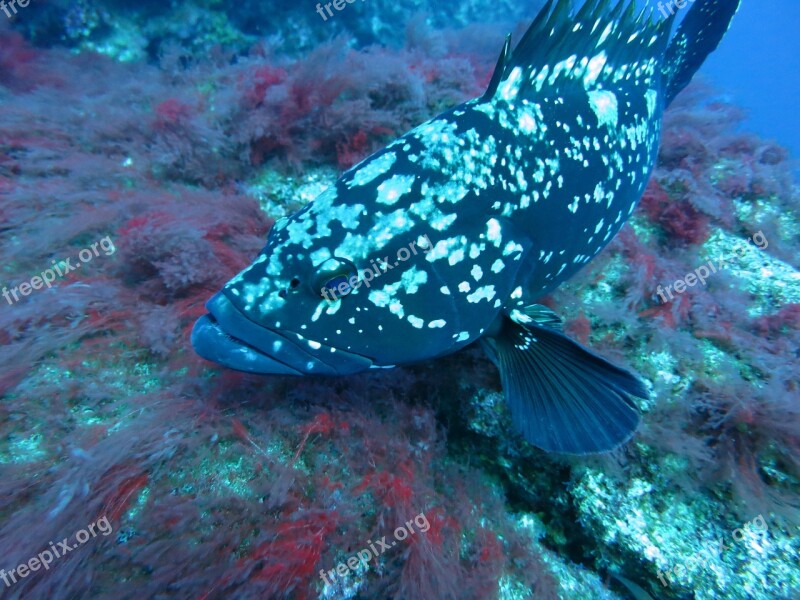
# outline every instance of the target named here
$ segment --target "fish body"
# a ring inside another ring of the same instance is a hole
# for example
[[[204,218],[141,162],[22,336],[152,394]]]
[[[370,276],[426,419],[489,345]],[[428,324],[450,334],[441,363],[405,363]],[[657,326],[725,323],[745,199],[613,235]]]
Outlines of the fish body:
[[[587,453],[608,450],[629,439],[640,419],[634,399],[648,396],[646,388],[633,374],[613,365],[563,335],[557,315],[535,302],[586,265],[615,235],[633,211],[644,190],[657,157],[663,111],[721,39],[740,2],[736,0],[698,0],[674,36],[670,36],[672,19],[656,22],[623,0],[611,8],[607,0],[588,0],[576,15],[567,0],[550,0],[512,53],[507,38],[487,93],[428,120],[343,174],[331,187],[297,213],[276,223],[260,256],[207,303],[209,314],[196,323],[192,341],[199,355],[232,368],[255,373],[341,375],[427,360],[451,353],[479,339],[498,367],[516,428],[531,443],[551,452]]]

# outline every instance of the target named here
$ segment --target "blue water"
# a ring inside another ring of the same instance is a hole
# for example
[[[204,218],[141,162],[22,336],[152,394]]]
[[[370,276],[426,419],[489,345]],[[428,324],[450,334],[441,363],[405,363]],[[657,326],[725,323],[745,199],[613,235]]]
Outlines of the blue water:
[[[800,3],[795,0],[745,0],[724,41],[715,53],[710,56],[701,71],[715,86],[726,93],[733,102],[747,110],[748,118],[744,126],[789,148],[795,159],[800,156],[800,122],[797,105],[800,94],[800,73],[798,69],[798,57],[800,53],[800,38],[796,29],[800,23]],[[649,0],[650,5],[658,7],[659,1]]]

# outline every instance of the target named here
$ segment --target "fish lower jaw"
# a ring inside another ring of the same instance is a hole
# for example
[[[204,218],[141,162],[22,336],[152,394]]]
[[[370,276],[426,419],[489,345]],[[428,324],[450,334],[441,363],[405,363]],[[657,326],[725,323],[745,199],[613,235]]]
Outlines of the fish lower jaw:
[[[196,353],[205,359],[235,370],[251,373],[262,374],[304,375],[301,371],[294,369],[231,337],[223,330],[211,315],[206,315],[197,320],[193,328],[191,339]]]
[[[375,363],[372,359],[351,352],[308,340],[289,331],[274,331],[247,318],[224,293],[218,293],[205,305],[210,313],[197,321],[192,332],[192,343],[197,353],[204,358],[230,368],[251,373],[289,375],[324,375],[337,376],[354,374],[368,369]]]

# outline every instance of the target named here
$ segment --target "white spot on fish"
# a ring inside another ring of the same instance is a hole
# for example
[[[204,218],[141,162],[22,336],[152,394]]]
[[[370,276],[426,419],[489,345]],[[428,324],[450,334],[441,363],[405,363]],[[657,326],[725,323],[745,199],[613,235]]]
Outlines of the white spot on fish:
[[[519,89],[519,84],[522,77],[522,69],[519,67],[515,67],[511,72],[505,82],[500,86],[499,91],[501,97],[505,100],[511,102],[516,96]]]
[[[448,263],[452,266],[464,260],[465,256],[464,249],[460,248],[452,252],[448,258]]]
[[[605,125],[610,128],[616,128],[618,121],[618,101],[616,95],[612,92],[605,90],[591,91],[588,93],[590,106],[597,117],[599,126]]]
[[[476,265],[474,265],[471,270],[471,274],[475,281],[479,281],[482,277],[483,276],[483,272],[480,266]]]
[[[437,214],[430,222],[431,226],[438,231],[444,231],[448,229],[456,219],[457,215],[454,213],[447,215],[437,210]]]
[[[647,105],[648,116],[651,118],[653,117],[655,112],[658,93],[654,90],[649,90],[645,93],[645,97]]]
[[[504,249],[503,254],[504,256],[508,256],[515,252],[523,253],[523,249],[522,245],[514,242],[509,242]]]
[[[428,280],[428,275],[426,271],[420,270],[415,266],[402,274],[401,279],[401,285],[405,290],[407,294],[415,294],[421,285],[425,284]]]
[[[391,296],[385,292],[381,290],[373,290],[368,294],[368,299],[374,304],[379,307],[384,307],[388,306],[391,301]]]
[[[499,248],[500,244],[502,241],[502,235],[500,223],[496,219],[492,218],[487,223],[487,237],[489,241]]]
[[[395,175],[378,186],[378,191],[377,202],[382,204],[391,205],[395,204],[401,196],[410,192],[415,179],[415,176],[403,175]]]
[[[381,175],[387,173],[397,160],[397,155],[393,152],[389,152],[374,159],[368,159],[355,173],[352,180],[348,187],[362,186],[369,183]]]
[[[390,312],[391,312],[397,316],[402,319],[404,315],[404,311],[403,304],[398,301],[390,303],[389,308]]]
[[[473,303],[477,303],[481,300],[491,300],[496,294],[494,287],[494,285],[488,285],[479,288],[473,293],[467,296],[468,302]]]
[[[602,217],[601,219],[597,225],[594,233],[597,234],[602,228],[604,223],[604,219]]]
[[[533,133],[536,129],[536,123],[535,119],[532,114],[526,111],[522,113],[520,117],[519,122],[520,131],[526,134]]]
[[[331,258],[331,254],[329,249],[324,247],[319,249],[312,252],[309,257],[314,267],[318,266],[330,258]]]
[[[415,316],[411,315],[410,314],[407,318],[407,319],[411,324],[413,327],[418,328],[422,328],[424,324],[424,320]]]
[[[594,85],[607,61],[607,57],[605,51],[603,51],[592,58],[589,62],[586,74],[584,78],[584,85],[587,89]]]

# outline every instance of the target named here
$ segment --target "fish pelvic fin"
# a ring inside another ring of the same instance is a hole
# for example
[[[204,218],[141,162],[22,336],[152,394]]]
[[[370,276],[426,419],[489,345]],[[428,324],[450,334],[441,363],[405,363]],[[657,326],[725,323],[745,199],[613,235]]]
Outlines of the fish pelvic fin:
[[[560,330],[560,319],[545,307],[534,305],[521,311],[516,310],[504,319],[496,337],[483,340],[487,351],[500,370],[502,383],[515,429],[531,444],[549,452],[573,454],[591,454],[612,450],[629,440],[637,428],[640,419],[638,407],[632,398],[649,398],[649,392],[640,379],[631,373],[610,363],[564,335]]]
[[[653,18],[653,9],[645,9],[637,13],[634,0],[607,0],[586,0],[578,12],[574,10],[572,0],[549,0],[511,53],[507,39],[489,86],[481,101],[496,100],[510,103],[535,96],[545,86],[551,87],[578,84],[587,90],[617,82],[622,68],[644,67],[645,76],[649,71],[658,79],[658,68],[666,50],[674,17],[661,21]],[[653,61],[649,67],[641,61]]]
[[[717,47],[730,26],[732,20],[739,8],[741,0],[697,0],[680,25],[667,50],[666,58],[662,69],[665,81],[666,93],[665,100],[667,107],[681,90],[685,88],[706,59]]]

